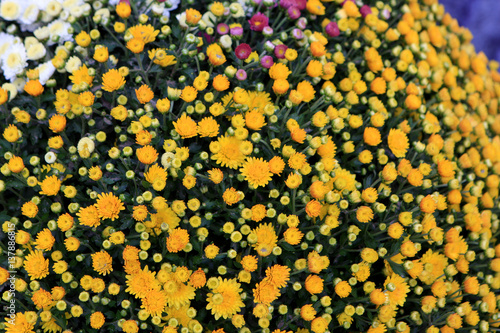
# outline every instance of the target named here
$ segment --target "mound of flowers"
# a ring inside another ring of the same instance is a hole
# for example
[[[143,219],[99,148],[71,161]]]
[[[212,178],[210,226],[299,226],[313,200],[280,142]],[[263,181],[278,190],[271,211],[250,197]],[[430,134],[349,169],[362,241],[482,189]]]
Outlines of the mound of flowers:
[[[456,22],[436,0],[259,0],[217,1],[173,0],[31,1],[3,0],[0,4],[0,206],[1,239],[0,279],[2,332],[193,332],[238,333],[411,332],[492,332],[500,330],[500,282],[499,205],[500,163],[499,64],[474,51],[471,33]]]

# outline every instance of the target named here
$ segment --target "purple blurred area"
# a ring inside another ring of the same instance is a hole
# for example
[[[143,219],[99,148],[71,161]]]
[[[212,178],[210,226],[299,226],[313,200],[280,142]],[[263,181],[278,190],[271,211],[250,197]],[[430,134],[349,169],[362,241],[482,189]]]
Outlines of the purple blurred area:
[[[500,62],[500,27],[499,23],[500,15],[500,0],[439,0],[439,2],[445,6],[445,10],[453,17],[457,19],[460,25],[468,28],[473,35],[473,43],[477,52],[483,51],[489,59],[495,59]]]

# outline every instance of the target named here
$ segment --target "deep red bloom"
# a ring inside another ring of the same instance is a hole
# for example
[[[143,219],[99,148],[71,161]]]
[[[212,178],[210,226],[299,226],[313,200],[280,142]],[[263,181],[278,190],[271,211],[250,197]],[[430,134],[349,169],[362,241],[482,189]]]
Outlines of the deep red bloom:
[[[279,59],[284,59],[285,57],[285,53],[288,48],[286,45],[282,44],[275,46],[274,52],[275,56]]]
[[[371,8],[367,5],[363,5],[360,9],[360,12],[363,18],[372,13],[372,12]]]
[[[238,45],[235,50],[235,54],[238,59],[243,60],[247,59],[250,55],[252,51],[251,46],[245,43],[241,43],[243,44]]]
[[[306,9],[307,4],[307,0],[295,0],[293,6],[297,7],[298,9],[302,11],[302,10]]]
[[[340,32],[338,26],[336,22],[331,21],[330,24],[329,22],[325,28],[326,33],[331,37],[335,37],[339,36]]]
[[[280,0],[279,4],[282,8],[287,9],[292,6],[294,5],[294,0]]]
[[[250,20],[248,21],[250,25],[251,30],[260,32],[267,26],[269,22],[269,18],[265,15],[259,12],[259,13],[254,14]]]

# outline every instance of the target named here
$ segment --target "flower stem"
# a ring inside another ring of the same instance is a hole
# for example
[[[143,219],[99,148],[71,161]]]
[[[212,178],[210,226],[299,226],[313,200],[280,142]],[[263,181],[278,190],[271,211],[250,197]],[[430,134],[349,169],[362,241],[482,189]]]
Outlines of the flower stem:
[[[140,54],[135,54],[137,60],[140,67],[140,69],[142,73],[143,78],[144,78],[148,86],[150,86],[150,83],[148,78],[147,73],[144,69],[141,59],[139,55]]]

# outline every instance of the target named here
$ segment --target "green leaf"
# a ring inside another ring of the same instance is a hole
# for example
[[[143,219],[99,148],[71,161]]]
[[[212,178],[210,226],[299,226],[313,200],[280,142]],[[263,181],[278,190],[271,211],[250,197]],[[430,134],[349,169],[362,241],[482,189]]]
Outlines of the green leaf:
[[[403,265],[395,263],[395,262],[389,259],[386,259],[390,265],[392,269],[394,272],[395,273],[401,276],[402,276],[406,275],[406,271],[403,266]]]

